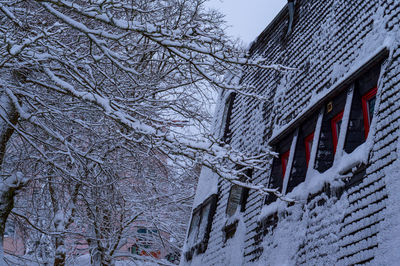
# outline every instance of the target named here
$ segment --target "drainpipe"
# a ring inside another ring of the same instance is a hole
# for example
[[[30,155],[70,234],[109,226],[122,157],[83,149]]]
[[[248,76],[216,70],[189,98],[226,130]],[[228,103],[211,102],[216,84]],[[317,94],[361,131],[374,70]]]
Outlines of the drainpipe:
[[[287,34],[288,36],[292,31],[294,18],[295,10],[295,0],[288,0],[289,19],[288,29]]]

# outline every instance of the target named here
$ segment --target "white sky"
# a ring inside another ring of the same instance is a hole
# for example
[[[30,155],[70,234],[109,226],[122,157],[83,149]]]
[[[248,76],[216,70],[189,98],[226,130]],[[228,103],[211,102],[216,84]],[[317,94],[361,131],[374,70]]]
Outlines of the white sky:
[[[227,32],[234,37],[240,38],[247,45],[257,37],[280,11],[288,1],[286,0],[210,0],[208,6],[219,10],[226,15],[226,20],[228,24],[233,26]]]

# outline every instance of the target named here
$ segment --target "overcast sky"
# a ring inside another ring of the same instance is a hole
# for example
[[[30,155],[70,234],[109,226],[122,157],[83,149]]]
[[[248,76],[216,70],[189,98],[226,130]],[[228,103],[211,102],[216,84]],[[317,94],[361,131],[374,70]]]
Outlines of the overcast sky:
[[[219,10],[226,15],[226,19],[229,25],[233,26],[227,31],[232,36],[241,38],[246,45],[255,39],[280,11],[288,1],[286,0],[211,0],[208,5],[208,6]]]

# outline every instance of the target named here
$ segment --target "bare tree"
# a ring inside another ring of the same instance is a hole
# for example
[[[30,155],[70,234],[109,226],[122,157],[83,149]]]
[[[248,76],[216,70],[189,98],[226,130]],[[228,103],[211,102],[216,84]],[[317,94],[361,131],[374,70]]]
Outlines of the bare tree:
[[[264,192],[278,193],[274,190],[238,181],[235,170],[228,163],[246,166],[239,171],[256,165],[270,154],[245,155],[211,138],[186,135],[174,129],[185,121],[201,125],[206,117],[200,98],[208,98],[208,88],[230,89],[255,98],[252,89],[226,83],[223,78],[226,72],[239,76],[243,66],[278,69],[282,66],[268,65],[244,57],[243,51],[224,34],[222,17],[218,12],[205,10],[203,0],[74,1],[70,0],[0,0],[0,40],[1,98],[0,159],[5,158],[2,183],[0,213],[0,235],[14,203],[14,194],[30,180],[32,184],[39,183],[51,208],[33,209],[16,208],[15,215],[26,221],[39,232],[51,238],[54,244],[54,265],[64,265],[66,260],[66,235],[75,235],[85,238],[90,245],[93,264],[112,265],[115,253],[124,241],[125,234],[132,222],[149,209],[143,201],[143,194],[152,202],[159,202],[162,197],[178,204],[188,197],[178,198],[171,194],[172,185],[165,191],[158,191],[157,182],[165,184],[168,176],[161,174],[171,161],[183,156],[210,168],[231,182]],[[154,176],[141,174],[139,170],[153,168],[159,169]],[[165,231],[168,226],[162,223],[162,217],[152,217]],[[126,192],[128,186],[132,189],[145,188],[139,193]],[[38,207],[48,205],[38,199]],[[142,198],[132,196],[142,193]]]

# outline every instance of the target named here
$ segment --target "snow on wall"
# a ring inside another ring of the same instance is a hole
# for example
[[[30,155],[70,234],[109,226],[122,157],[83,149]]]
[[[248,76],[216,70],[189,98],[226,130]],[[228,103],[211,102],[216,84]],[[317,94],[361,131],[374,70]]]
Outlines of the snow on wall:
[[[263,250],[263,254],[258,261],[253,264],[257,265],[295,265],[294,257],[305,235],[306,224],[302,217],[304,213],[298,204],[287,210],[286,216],[284,222],[278,224],[277,227],[266,235],[262,244]]]
[[[239,216],[238,223],[236,231],[234,237],[226,241],[224,249],[225,253],[224,259],[224,265],[242,265],[244,261],[243,255],[244,249],[245,236],[246,232],[246,228],[244,222],[243,216]]]
[[[395,265],[399,263],[400,259],[400,253],[397,247],[400,247],[400,198],[399,194],[400,190],[400,161],[398,158],[393,166],[386,170],[385,171],[388,195],[387,206],[384,213],[385,219],[382,224],[382,233],[378,236],[379,241],[380,251],[377,255],[376,262],[377,265]],[[400,146],[397,147],[397,156],[399,159],[400,151]],[[399,130],[396,135],[400,134]]]
[[[218,190],[218,177],[211,169],[204,167],[203,167],[200,174],[196,192],[194,200],[193,207],[195,208],[205,201],[205,199],[214,194],[217,194]]]

